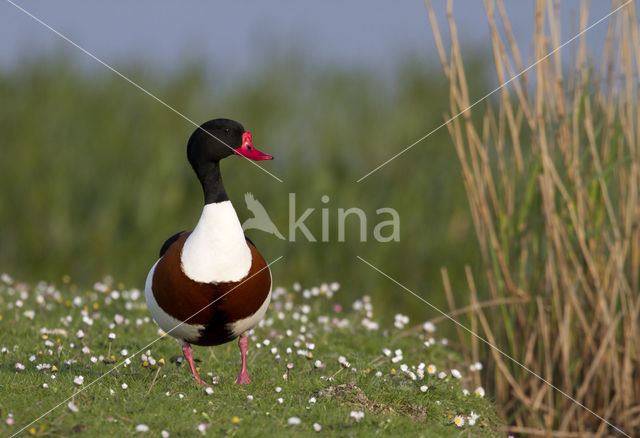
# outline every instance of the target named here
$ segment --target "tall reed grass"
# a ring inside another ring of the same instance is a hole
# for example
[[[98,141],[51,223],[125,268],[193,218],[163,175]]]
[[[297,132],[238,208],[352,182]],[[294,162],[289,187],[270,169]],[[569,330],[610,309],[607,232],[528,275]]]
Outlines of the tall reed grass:
[[[496,96],[467,111],[447,125],[460,162],[470,210],[481,251],[491,301],[480,302],[471,270],[466,271],[471,302],[464,312],[472,330],[574,399],[568,398],[519,365],[479,341],[460,333],[474,360],[488,353],[491,358],[491,389],[509,424],[509,432],[550,436],[603,436],[620,433],[609,422],[633,436],[640,436],[640,302],[639,285],[640,263],[640,114],[638,102],[638,71],[640,48],[634,3],[628,4],[608,19],[605,47],[596,66],[592,60],[585,33],[571,46],[544,57],[560,44],[560,2],[538,0],[535,4],[534,59],[526,63],[501,0],[484,0],[497,78],[501,85],[539,59],[539,64],[500,89]],[[450,118],[469,107],[475,101],[468,91],[468,73],[463,60],[450,0],[447,7],[450,47],[446,48],[433,9],[427,0],[430,20],[449,88]],[[579,15],[579,30],[585,30],[590,20],[588,2],[582,2]],[[456,307],[451,288],[447,288],[452,308]],[[574,59],[567,63],[565,53],[573,50]],[[603,417],[604,422],[576,401]],[[447,287],[448,273],[442,272]]]

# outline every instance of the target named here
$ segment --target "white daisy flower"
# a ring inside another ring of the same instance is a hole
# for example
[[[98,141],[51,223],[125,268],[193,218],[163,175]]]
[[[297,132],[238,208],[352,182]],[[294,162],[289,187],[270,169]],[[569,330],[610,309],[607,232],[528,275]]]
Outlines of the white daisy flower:
[[[428,321],[423,324],[423,330],[428,333],[432,333],[435,332],[436,328],[434,324],[432,322]]]
[[[9,274],[5,273],[3,273],[0,277],[0,278],[5,284],[10,285],[13,283],[13,279],[12,278]]]
[[[350,367],[350,363],[348,362],[344,356],[339,356],[338,361],[338,363],[344,367],[344,368],[348,368]]]

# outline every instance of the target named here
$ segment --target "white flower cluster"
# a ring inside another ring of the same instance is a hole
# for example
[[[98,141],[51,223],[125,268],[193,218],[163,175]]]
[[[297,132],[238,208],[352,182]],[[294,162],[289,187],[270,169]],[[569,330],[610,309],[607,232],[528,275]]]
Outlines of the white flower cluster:
[[[405,373],[413,380],[417,380],[417,377],[415,373],[409,369],[409,368],[406,364],[402,364],[400,367],[401,371]]]
[[[459,427],[463,427],[466,423],[470,426],[476,425],[475,424],[477,420],[480,416],[476,414],[472,411],[469,416],[465,417],[466,416],[459,415],[455,416],[454,420],[454,424]]]
[[[409,317],[405,315],[399,313],[395,315],[394,320],[394,326],[399,329],[403,329],[409,322]]]
[[[379,325],[377,322],[369,320],[368,318],[363,318],[361,322],[361,323],[367,330],[372,331],[376,331],[379,329]]]

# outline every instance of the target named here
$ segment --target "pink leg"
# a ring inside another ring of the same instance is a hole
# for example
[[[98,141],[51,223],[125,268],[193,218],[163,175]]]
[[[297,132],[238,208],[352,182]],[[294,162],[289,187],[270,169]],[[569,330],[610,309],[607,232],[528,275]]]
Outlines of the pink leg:
[[[197,373],[193,361],[193,350],[190,344],[184,341],[182,348],[183,354],[189,365],[193,376],[198,383],[203,385],[210,386],[202,380]]]
[[[238,342],[241,353],[242,362],[241,363],[241,370],[235,382],[237,384],[248,384],[253,382],[250,379],[247,371],[246,360],[246,355],[248,347],[248,336],[240,336]]]

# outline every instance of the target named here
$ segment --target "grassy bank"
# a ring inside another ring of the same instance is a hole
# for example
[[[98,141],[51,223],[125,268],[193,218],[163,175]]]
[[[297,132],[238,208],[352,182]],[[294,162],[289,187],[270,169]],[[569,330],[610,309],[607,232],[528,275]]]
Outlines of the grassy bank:
[[[420,321],[409,321],[399,316],[395,326],[378,325],[379,313],[364,296],[345,308],[337,304],[343,292],[336,283],[297,291],[277,288],[265,322],[251,336],[248,366],[254,384],[239,386],[232,384],[239,369],[239,353],[235,342],[212,348],[195,348],[201,377],[211,384],[210,393],[194,382],[186,365],[178,365],[180,346],[170,337],[158,338],[158,328],[150,319],[142,296],[138,290],[123,290],[100,281],[94,289],[80,292],[71,283],[59,288],[43,283],[34,286],[9,282],[0,284],[0,392],[0,434],[7,436],[27,427],[22,433],[40,436],[68,436],[73,434],[126,436],[148,428],[148,436],[161,436],[163,430],[174,436],[226,435],[231,436],[328,436],[499,436],[500,425],[493,406],[479,386],[482,372],[464,361],[455,346],[448,346],[436,330],[425,331]],[[56,408],[34,424],[29,423],[59,404]]]

